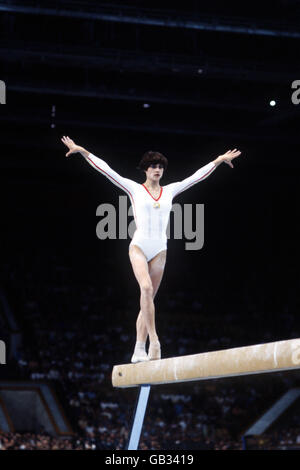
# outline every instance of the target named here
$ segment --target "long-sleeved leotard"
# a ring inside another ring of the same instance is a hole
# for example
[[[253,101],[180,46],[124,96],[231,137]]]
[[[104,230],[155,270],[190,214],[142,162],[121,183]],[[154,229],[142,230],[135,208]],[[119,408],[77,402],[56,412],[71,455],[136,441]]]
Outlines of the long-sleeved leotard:
[[[136,226],[136,230],[129,246],[136,245],[142,250],[145,255],[148,262],[156,256],[161,251],[167,249],[167,237],[166,233],[173,199],[179,194],[207,177],[215,170],[216,166],[212,161],[198,170],[194,174],[179,182],[172,183],[162,187],[158,198],[154,198],[145,186],[134,181],[123,177],[109,167],[107,163],[98,157],[90,153],[85,159],[98,171],[108,178],[114,184],[125,191],[129,197],[132,205],[134,218]]]

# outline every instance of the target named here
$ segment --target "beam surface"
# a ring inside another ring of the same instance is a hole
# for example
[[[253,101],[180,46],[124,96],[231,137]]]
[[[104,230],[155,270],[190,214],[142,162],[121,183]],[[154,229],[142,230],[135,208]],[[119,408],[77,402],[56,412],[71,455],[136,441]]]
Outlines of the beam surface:
[[[115,365],[112,372],[112,383],[114,387],[123,388],[133,387],[147,384],[152,385],[166,384],[200,380],[205,380],[218,378],[295,369],[300,368],[300,339],[288,340],[229,349],[171,358],[134,364]]]

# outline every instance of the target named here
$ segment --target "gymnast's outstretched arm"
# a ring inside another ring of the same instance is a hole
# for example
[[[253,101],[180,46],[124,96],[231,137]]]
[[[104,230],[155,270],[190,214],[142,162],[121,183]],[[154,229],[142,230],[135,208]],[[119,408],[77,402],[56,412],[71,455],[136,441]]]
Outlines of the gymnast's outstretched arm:
[[[105,176],[114,184],[125,191],[130,197],[134,188],[137,183],[127,178],[125,178],[120,175],[109,166],[105,161],[94,155],[82,147],[75,144],[73,140],[66,136],[63,136],[62,141],[68,148],[69,150],[65,156],[68,157],[74,153],[80,153],[86,160],[90,165]]]
[[[192,186],[197,183],[205,179],[223,162],[227,163],[232,169],[233,167],[232,160],[240,155],[241,153],[239,150],[236,149],[227,151],[225,154],[219,156],[213,161],[204,166],[199,169],[193,174],[180,182],[172,183],[168,186],[172,189],[173,198],[179,194]]]

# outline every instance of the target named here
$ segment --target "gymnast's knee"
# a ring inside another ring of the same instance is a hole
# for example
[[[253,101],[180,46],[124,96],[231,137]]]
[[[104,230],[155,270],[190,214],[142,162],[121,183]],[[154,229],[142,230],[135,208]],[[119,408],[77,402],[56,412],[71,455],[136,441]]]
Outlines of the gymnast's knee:
[[[151,280],[142,282],[140,287],[141,291],[141,295],[142,294],[148,297],[153,297],[153,288]]]

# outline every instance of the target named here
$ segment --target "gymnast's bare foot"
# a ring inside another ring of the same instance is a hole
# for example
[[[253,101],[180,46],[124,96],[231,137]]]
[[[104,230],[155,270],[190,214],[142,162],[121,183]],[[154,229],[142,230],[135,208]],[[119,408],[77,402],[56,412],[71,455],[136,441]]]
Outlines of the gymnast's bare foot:
[[[149,360],[157,360],[161,359],[161,349],[159,340],[154,342],[151,342],[150,345],[148,355]]]

